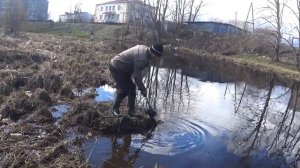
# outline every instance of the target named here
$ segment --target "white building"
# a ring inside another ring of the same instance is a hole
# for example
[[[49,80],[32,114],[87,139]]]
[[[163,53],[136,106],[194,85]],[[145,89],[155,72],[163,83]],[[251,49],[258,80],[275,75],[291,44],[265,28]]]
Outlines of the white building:
[[[114,0],[109,2],[98,4],[96,5],[95,16],[94,15],[95,20],[93,21],[103,23],[105,22],[108,23],[124,23],[142,21],[146,23],[150,22],[155,9],[154,7],[145,4],[144,5],[142,1],[138,0]]]

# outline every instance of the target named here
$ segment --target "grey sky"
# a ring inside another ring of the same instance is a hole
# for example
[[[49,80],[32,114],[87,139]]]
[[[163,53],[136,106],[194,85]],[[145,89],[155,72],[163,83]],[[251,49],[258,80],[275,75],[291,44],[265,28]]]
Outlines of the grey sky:
[[[207,20],[211,18],[217,18],[223,20],[234,20],[235,18],[235,14],[237,11],[238,15],[238,19],[241,20],[245,20],[248,10],[249,7],[251,2],[254,2],[255,6],[257,5],[261,6],[261,5],[264,0],[225,0],[203,0],[206,2],[207,6],[205,6],[201,12],[203,19]],[[62,1],[56,0],[49,0],[49,11],[51,19],[57,20],[59,15],[64,13],[65,12],[69,12],[73,10],[74,10],[74,6],[79,3],[83,4],[82,5],[82,10],[94,14],[95,9],[95,5],[98,3],[109,1],[110,0],[66,0]]]
[[[200,12],[200,19],[205,21],[215,19],[221,20],[226,22],[230,20],[234,20],[237,12],[237,20],[242,21],[246,21],[247,14],[252,1],[254,5],[254,9],[255,17],[256,18],[261,15],[260,8],[267,5],[267,0],[203,0],[207,4]],[[99,3],[110,1],[111,0],[62,0],[64,1],[58,0],[49,0],[49,9],[50,19],[57,21],[60,15],[66,12],[74,11],[75,5],[80,3],[82,11],[85,11],[94,14],[95,10],[95,5]],[[287,27],[295,27],[296,23],[294,16],[290,15],[288,10],[286,8],[286,14],[283,20]],[[296,0],[290,0],[291,3]]]

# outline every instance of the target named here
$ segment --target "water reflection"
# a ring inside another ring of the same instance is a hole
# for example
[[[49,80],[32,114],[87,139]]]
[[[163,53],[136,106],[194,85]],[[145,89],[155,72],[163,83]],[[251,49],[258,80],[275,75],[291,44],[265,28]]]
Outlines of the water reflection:
[[[114,136],[111,138],[111,146],[112,144],[111,151],[111,156],[109,159],[105,159],[103,163],[103,167],[106,168],[125,167],[132,167],[138,157],[138,151],[131,153],[130,150],[131,142],[132,140],[131,135],[126,135],[122,137],[118,137]],[[121,140],[122,140],[122,142],[118,142]]]
[[[147,80],[151,86],[153,92],[149,94],[154,100],[151,102],[162,112],[160,117],[164,118],[172,113],[176,115],[186,114],[198,119],[201,123],[208,123],[221,128],[231,131],[233,134],[227,144],[228,148],[244,160],[251,160],[251,164],[259,162],[259,158],[264,157],[271,160],[272,165],[281,166],[297,166],[300,150],[299,146],[300,134],[299,136],[300,126],[297,110],[298,100],[298,84],[295,83],[289,84],[289,82],[281,83],[279,78],[271,74],[262,74],[260,79],[255,83],[256,79],[251,81],[243,76],[235,75],[231,76],[222,71],[222,78],[219,73],[212,70],[197,73],[191,70],[179,69],[176,67],[168,67],[164,69],[152,67]],[[247,77],[253,80],[257,72],[250,72]],[[184,74],[192,75],[201,81],[196,82],[195,79],[185,76]],[[223,89],[224,99],[220,99],[222,91]],[[163,85],[158,87],[157,81]],[[159,91],[164,94],[158,96]],[[179,125],[183,122],[177,120]],[[224,88],[223,82],[227,82]],[[198,115],[206,110],[206,113]],[[218,130],[218,135],[222,132]],[[180,141],[176,141],[181,145]]]
[[[87,94],[96,94],[95,101],[98,102],[104,102],[113,101],[114,97],[114,93],[116,90],[116,89],[108,85],[104,85],[94,89],[96,88],[90,88],[79,90],[81,89],[73,90],[73,92],[74,94],[79,97],[83,96]]]
[[[152,66],[144,80],[149,90],[148,95],[150,99],[150,103],[159,113],[158,119],[164,121],[156,129],[151,139],[146,141],[142,135],[130,135],[114,140],[110,138],[102,138],[97,144],[103,146],[111,146],[102,153],[100,148],[94,151],[90,161],[100,167],[113,166],[134,167],[154,167],[155,163],[169,167],[205,167],[299,167],[300,140],[299,101],[299,83],[284,80],[274,75],[237,67],[228,63],[212,64],[208,60],[182,61],[182,64],[174,63],[170,60],[160,62],[160,66]],[[140,98],[137,104],[146,107],[144,99]],[[94,142],[86,143],[91,146]]]
[[[252,115],[252,119],[247,126],[240,130],[245,133],[243,134],[236,133],[233,137],[233,147],[238,154],[246,156],[255,155],[261,150],[265,150],[267,155],[273,158],[278,165],[284,164],[286,162],[289,166],[296,167],[298,163],[300,149],[299,144],[300,135],[299,134],[300,127],[299,116],[299,111],[297,111],[298,98],[299,94],[299,84],[293,82],[290,89],[285,89],[275,86],[275,77],[271,76],[269,80],[268,88],[267,88],[259,94],[257,93],[250,92],[250,94],[241,94],[240,98],[239,105],[245,107],[249,107],[249,101],[240,101],[243,99],[248,99],[257,100],[256,105],[251,108],[245,108],[237,110],[240,114],[251,113]],[[254,105],[254,102],[250,103]]]
[[[96,93],[97,95],[95,99],[97,102],[101,102],[112,101],[114,100],[114,95],[115,89],[109,86],[109,85],[106,85],[102,86],[96,89]]]
[[[84,148],[89,162],[91,162],[93,166],[100,167],[108,168],[125,167],[133,167],[133,166],[135,162],[139,157],[139,152],[140,152],[139,148],[133,148],[132,145],[132,135],[115,135],[117,136],[105,137],[100,137],[89,139],[87,143],[85,143]]]
[[[67,113],[70,107],[69,106],[64,104],[65,105],[61,105],[53,106],[52,108],[53,112],[52,113],[53,118],[57,119],[61,118],[63,114]]]
[[[166,122],[162,124],[158,125],[157,129],[160,130],[155,133],[151,139],[147,140],[147,144],[141,149],[144,151],[153,154],[173,156],[187,152],[194,149],[201,149],[206,140],[206,138],[209,134],[207,130],[208,128],[205,128],[191,121],[186,120],[182,118],[180,122],[175,118],[171,118]],[[139,143],[133,143],[132,146],[139,148]],[[140,140],[142,142],[142,136],[135,138]],[[209,128],[210,130],[214,128]]]

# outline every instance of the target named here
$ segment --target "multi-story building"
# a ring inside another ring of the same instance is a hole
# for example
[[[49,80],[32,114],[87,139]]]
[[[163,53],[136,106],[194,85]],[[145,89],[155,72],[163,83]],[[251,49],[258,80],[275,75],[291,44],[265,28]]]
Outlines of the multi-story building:
[[[33,21],[47,21],[48,19],[48,0],[25,0],[25,5],[27,10],[27,14],[28,20]]]
[[[95,16],[94,15],[95,20],[93,21],[98,22],[120,23],[124,23],[142,21],[146,23],[150,21],[151,21],[151,16],[153,15],[155,8],[149,5],[145,4],[140,0],[114,0],[112,1],[99,4],[96,5]]]
[[[0,19],[1,17],[2,15],[3,17],[4,9],[4,0],[0,0]]]
[[[22,4],[22,5],[27,13],[27,19],[30,21],[47,21],[48,19],[48,0],[21,0]],[[0,0],[0,17],[3,16],[4,13],[7,8],[10,8],[10,6],[14,5],[13,1],[9,0]]]

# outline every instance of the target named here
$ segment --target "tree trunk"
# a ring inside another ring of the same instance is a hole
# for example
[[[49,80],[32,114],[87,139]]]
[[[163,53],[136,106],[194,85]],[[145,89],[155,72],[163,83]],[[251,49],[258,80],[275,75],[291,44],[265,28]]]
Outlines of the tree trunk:
[[[163,7],[163,11],[161,19],[161,24],[162,24],[161,28],[162,30],[161,31],[163,37],[165,33],[164,27],[166,18],[166,14],[168,6],[168,4],[169,0],[166,0],[164,6]]]
[[[273,61],[275,62],[279,62],[280,50],[281,36],[281,32],[282,18],[281,13],[282,11],[281,6],[279,0],[275,0],[274,3],[275,1],[276,11],[276,21],[277,27],[276,38],[275,51]]]
[[[280,44],[279,45],[278,40],[280,43],[280,40],[278,37],[277,40],[275,48],[275,52],[273,57],[273,61],[275,62],[279,62],[279,56]]]
[[[192,20],[192,16],[194,3],[195,0],[191,0],[190,8],[188,21],[191,22]]]
[[[298,19],[297,17],[298,21],[298,47],[296,57],[297,63],[297,67],[300,71],[300,41],[299,43],[300,35],[300,4],[299,0],[297,0],[298,15]]]
[[[195,22],[197,16],[202,6],[203,8],[204,5],[202,0],[201,0],[200,4],[196,7],[194,16],[192,21]]]

